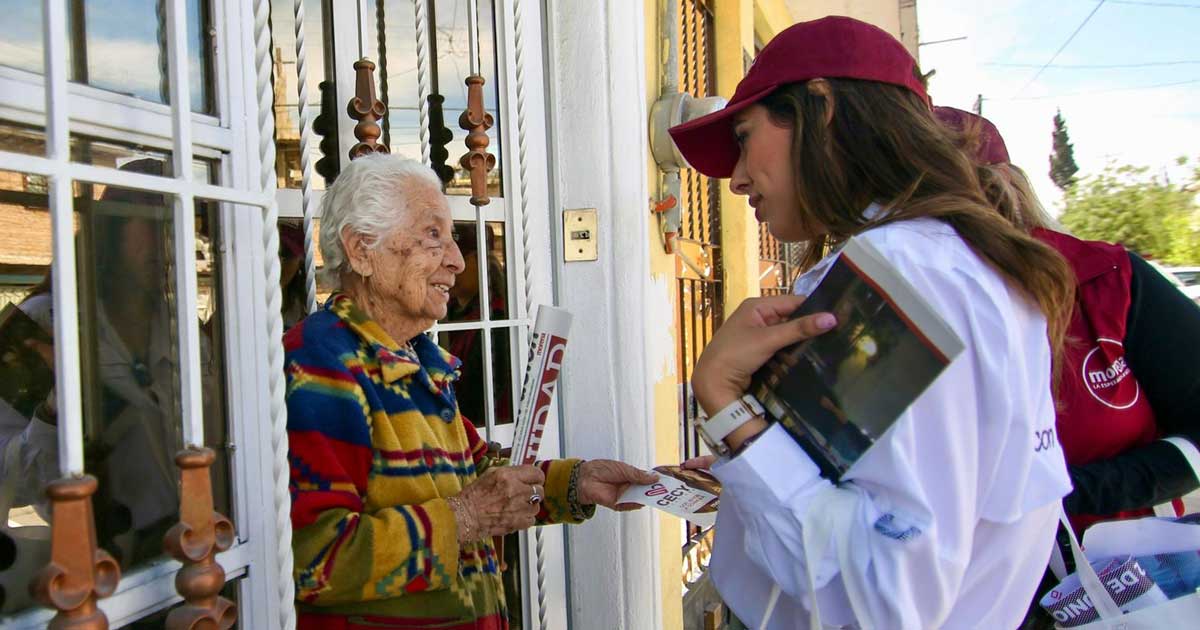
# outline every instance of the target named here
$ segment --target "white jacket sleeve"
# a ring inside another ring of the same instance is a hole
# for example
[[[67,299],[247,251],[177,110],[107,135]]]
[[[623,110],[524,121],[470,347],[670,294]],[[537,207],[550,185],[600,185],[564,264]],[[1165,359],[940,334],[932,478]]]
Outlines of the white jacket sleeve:
[[[36,418],[25,418],[5,401],[0,400],[0,473],[6,476],[15,475],[17,479],[13,507],[28,505],[42,506],[46,500],[42,493],[45,484],[59,477],[57,456],[58,452],[56,427]],[[10,454],[16,455],[10,459]]]
[[[732,512],[723,520],[740,524],[725,529],[718,519],[718,545],[741,545],[745,560],[767,575],[792,600],[812,609],[807,570],[811,568],[823,621],[879,628],[934,628],[956,624],[955,607],[963,603],[964,591],[982,591],[980,577],[1012,582],[1030,579],[1029,595],[1036,584],[1036,577],[1003,574],[1003,562],[984,559],[990,541],[975,538],[1002,533],[996,544],[1025,541],[1040,554],[1053,536],[1040,509],[1059,500],[1070,488],[1060,450],[1035,453],[1034,430],[1053,427],[1054,412],[1049,390],[1049,353],[1043,319],[1030,306],[965,271],[933,269],[911,261],[892,261],[964,341],[966,349],[835,485],[820,477],[816,466],[782,428],[775,425],[736,458],[718,464],[713,471],[724,485],[720,510]],[[994,548],[993,555],[1013,552]],[[1000,524],[999,531],[983,522]]]

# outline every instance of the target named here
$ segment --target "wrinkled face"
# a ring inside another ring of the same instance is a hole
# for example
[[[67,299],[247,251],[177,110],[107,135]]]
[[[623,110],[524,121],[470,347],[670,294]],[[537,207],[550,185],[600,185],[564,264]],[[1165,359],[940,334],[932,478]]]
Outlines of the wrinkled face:
[[[367,251],[370,273],[365,279],[366,288],[379,303],[392,310],[392,316],[403,319],[427,321],[427,325],[446,316],[450,290],[464,267],[463,258],[454,240],[451,214],[446,198],[436,186],[422,180],[409,179],[406,185],[408,206],[396,229]]]
[[[733,129],[741,150],[740,157],[730,179],[730,188],[735,194],[746,195],[758,221],[767,223],[769,231],[779,240],[787,242],[804,241],[816,235],[806,234],[800,219],[801,211],[795,190],[795,179],[791,154],[793,128],[780,125],[772,120],[766,108],[761,105],[753,105],[736,116]]]

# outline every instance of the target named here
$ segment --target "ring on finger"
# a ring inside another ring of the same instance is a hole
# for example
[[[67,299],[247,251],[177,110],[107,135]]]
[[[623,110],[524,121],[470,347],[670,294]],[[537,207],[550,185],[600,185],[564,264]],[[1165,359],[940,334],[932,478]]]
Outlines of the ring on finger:
[[[532,491],[528,501],[529,504],[536,504],[542,501],[543,497],[543,490],[541,486],[535,485],[532,487]]]

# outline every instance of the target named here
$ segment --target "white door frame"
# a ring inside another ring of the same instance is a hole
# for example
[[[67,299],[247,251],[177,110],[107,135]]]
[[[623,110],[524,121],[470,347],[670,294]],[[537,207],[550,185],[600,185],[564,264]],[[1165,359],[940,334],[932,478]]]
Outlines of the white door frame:
[[[561,211],[574,208],[597,208],[599,219],[599,260],[592,262],[562,262],[560,242],[555,246],[557,301],[575,315],[571,352],[560,377],[565,453],[586,458],[614,458],[642,467],[654,466],[653,369],[674,356],[651,356],[652,349],[667,347],[647,340],[655,314],[650,310],[649,211],[644,4],[640,3],[545,2],[551,112],[551,161],[555,188],[550,207],[556,224],[561,226]],[[658,519],[651,509],[622,514],[602,511],[588,524],[567,530],[571,627],[586,629],[648,630],[662,626]]]

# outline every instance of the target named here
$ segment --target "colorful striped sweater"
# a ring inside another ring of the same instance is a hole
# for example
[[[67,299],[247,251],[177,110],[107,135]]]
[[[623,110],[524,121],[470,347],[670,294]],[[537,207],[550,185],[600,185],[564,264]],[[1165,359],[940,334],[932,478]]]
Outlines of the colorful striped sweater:
[[[302,617],[314,614],[334,615],[339,625],[348,620],[374,627],[503,630],[509,625],[495,551],[490,539],[459,546],[455,520],[445,498],[456,495],[492,462],[473,425],[459,414],[452,385],[460,362],[423,334],[412,340],[415,356],[404,350],[346,296],[334,294],[324,306],[285,334],[290,480],[297,601]],[[580,522],[592,514],[567,496],[578,460],[539,462],[547,478],[539,523]]]

